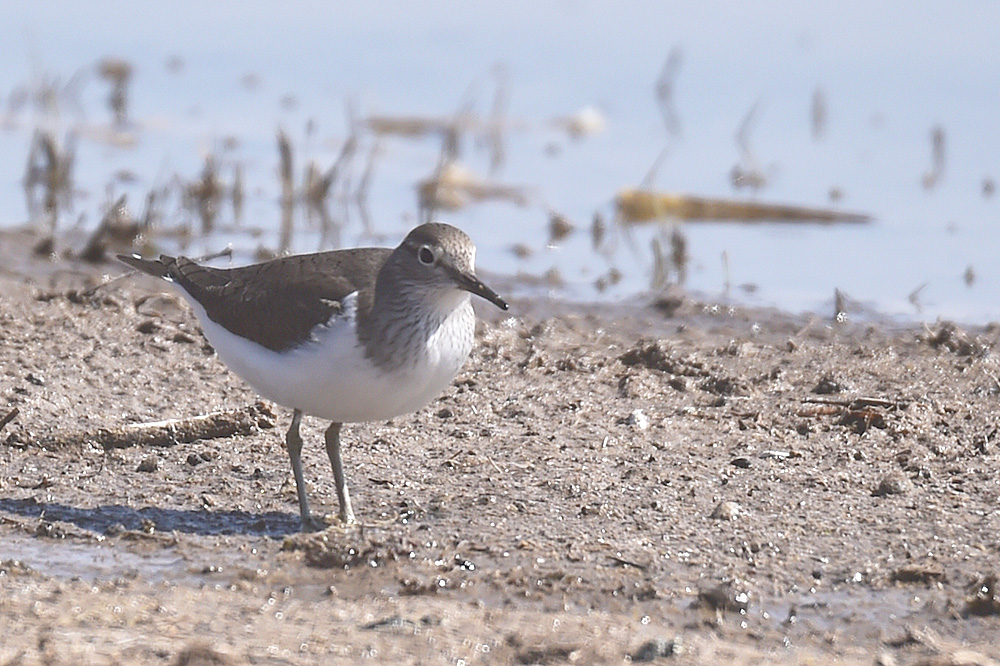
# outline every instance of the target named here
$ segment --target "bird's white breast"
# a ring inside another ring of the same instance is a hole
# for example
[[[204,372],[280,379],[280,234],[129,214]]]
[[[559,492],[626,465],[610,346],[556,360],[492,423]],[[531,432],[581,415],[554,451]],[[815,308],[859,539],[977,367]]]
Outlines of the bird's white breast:
[[[201,305],[181,290],[194,309],[206,336],[226,365],[266,399],[320,418],[342,423],[388,419],[417,410],[435,398],[452,380],[467,358],[473,344],[474,314],[467,294],[417,348],[409,363],[390,369],[379,368],[368,358],[356,332],[356,293],[349,296],[343,301],[343,311],[326,324],[316,327],[310,340],[293,349],[277,352],[234,334],[210,319]]]

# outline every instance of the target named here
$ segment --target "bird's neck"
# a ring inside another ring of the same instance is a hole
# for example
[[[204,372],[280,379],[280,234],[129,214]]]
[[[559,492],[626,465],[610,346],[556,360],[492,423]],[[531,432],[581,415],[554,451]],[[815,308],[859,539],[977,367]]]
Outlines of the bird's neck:
[[[443,291],[428,290],[425,286],[396,279],[397,288],[392,290],[375,288],[370,304],[363,304],[359,309],[357,323],[359,341],[364,345],[366,356],[383,369],[391,370],[419,363],[427,353],[430,342],[455,336],[463,337],[474,328],[474,316],[468,292],[456,289]]]

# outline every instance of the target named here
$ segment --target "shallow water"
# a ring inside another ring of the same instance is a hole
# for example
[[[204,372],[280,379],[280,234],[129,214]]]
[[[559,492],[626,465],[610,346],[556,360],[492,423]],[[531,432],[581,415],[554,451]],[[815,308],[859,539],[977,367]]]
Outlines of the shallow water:
[[[261,235],[227,232],[233,211],[223,206],[217,232],[184,248],[193,255],[233,242],[246,262],[258,246],[277,246],[280,190],[275,132],[282,127],[292,142],[297,180],[309,158],[329,169],[350,132],[346,107],[358,118],[376,114],[445,117],[467,108],[489,118],[500,80],[504,82],[505,161],[491,177],[489,150],[468,136],[460,145],[462,163],[481,177],[527,188],[529,206],[497,201],[438,216],[467,229],[480,246],[479,265],[492,272],[549,277],[521,289],[580,301],[632,297],[649,289],[655,274],[651,243],[661,232],[653,227],[611,232],[602,252],[593,251],[589,229],[596,212],[610,222],[615,192],[641,184],[662,151],[667,152],[651,181],[654,188],[700,196],[747,199],[865,212],[876,218],[871,225],[822,226],[777,224],[689,223],[683,227],[689,255],[686,286],[710,297],[832,315],[835,288],[847,295],[851,313],[874,312],[918,320],[948,317],[974,323],[1000,319],[1000,276],[994,259],[999,196],[983,193],[1000,174],[1000,89],[993,85],[1000,54],[995,38],[1000,8],[986,3],[924,5],[842,3],[825,9],[788,2],[669,5],[638,3],[610,10],[596,2],[472,6],[442,2],[402,11],[387,3],[343,4],[254,2],[234,10],[221,6],[108,3],[102,16],[74,3],[6,5],[0,12],[0,125],[0,226],[18,225],[29,218],[21,183],[33,131],[45,126],[63,140],[72,127],[78,132],[73,206],[60,225],[94,227],[108,203],[124,192],[137,215],[148,190],[199,177],[207,153],[217,154],[224,181],[242,165],[246,198],[244,221]],[[415,184],[433,172],[442,148],[438,138],[376,140],[364,133],[350,175],[356,185],[374,154],[369,203],[373,234],[367,233],[355,206],[334,203],[332,213],[346,221],[338,244],[395,242],[417,219]],[[122,58],[134,67],[127,110],[134,147],[108,145],[108,82],[97,76],[97,63],[107,55]],[[590,105],[608,120],[605,131],[573,140],[550,123]],[[657,78],[673,49],[680,55],[672,82],[673,116],[666,120],[653,95]],[[729,176],[736,165],[758,169],[768,184],[758,191],[734,190]],[[321,246],[320,232],[308,229],[300,210],[292,248],[308,252]],[[549,209],[564,215],[577,230],[554,246],[548,243]],[[175,196],[161,210],[164,226],[197,225]],[[935,173],[931,135],[935,127],[943,129],[943,161]],[[23,100],[42,89],[58,92],[43,106]],[[601,292],[594,285],[614,268],[622,278]],[[743,155],[735,139],[752,109]],[[812,105],[818,93],[825,122],[818,122]]]
[[[190,564],[177,552],[163,549],[154,552],[134,553],[123,547],[110,543],[98,543],[64,540],[57,541],[8,535],[0,546],[0,562],[14,562],[44,575],[67,579],[79,577],[84,580],[107,580],[123,577],[140,577],[151,582],[174,581],[193,582],[195,577],[190,570]]]
[[[195,589],[211,584],[229,586],[256,566],[256,574],[266,576],[269,567],[279,568],[272,558],[248,554],[246,549],[200,548],[190,543],[169,547],[138,543],[129,548],[122,541],[85,539],[48,539],[8,534],[0,545],[0,568],[26,568],[47,577],[65,580],[76,579],[91,582],[132,579],[145,582],[151,590],[160,585],[179,586]],[[903,638],[911,626],[950,628],[940,620],[940,612],[953,601],[946,592],[932,588],[847,590],[837,588],[825,591],[794,592],[773,598],[754,599],[743,612],[731,611],[721,614],[747,629],[784,631],[789,644],[809,642],[803,636],[819,634],[862,640],[873,637]],[[287,591],[293,585],[298,596],[324,602],[330,587],[314,569],[293,567],[283,570],[281,579]],[[355,566],[351,574],[337,580],[340,591],[376,585],[384,592],[400,595],[399,585],[373,576],[374,568],[364,563]],[[693,591],[657,605],[658,614],[669,608],[670,614],[691,615],[702,607],[704,622],[719,622],[712,611],[700,606]],[[480,589],[477,604],[503,609],[511,600],[504,595],[485,594]],[[979,630],[974,622],[963,630],[974,636]],[[565,599],[554,607],[564,611]]]

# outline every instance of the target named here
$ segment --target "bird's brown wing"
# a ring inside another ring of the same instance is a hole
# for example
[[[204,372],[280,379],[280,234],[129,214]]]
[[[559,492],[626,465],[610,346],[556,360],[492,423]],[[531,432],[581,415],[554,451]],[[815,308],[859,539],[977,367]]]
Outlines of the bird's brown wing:
[[[225,269],[202,266],[184,257],[161,256],[158,261],[122,256],[121,260],[145,272],[173,281],[202,305],[210,319],[235,334],[275,351],[291,349],[308,340],[317,325],[324,324],[341,312],[343,301],[350,293],[359,292],[358,308],[369,308],[375,279],[391,250],[383,248],[358,248],[313,254],[284,257],[254,265]]]

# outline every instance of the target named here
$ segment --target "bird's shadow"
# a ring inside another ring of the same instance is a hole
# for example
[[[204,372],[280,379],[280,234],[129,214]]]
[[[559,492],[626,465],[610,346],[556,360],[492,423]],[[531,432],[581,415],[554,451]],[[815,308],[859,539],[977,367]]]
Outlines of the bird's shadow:
[[[115,504],[106,504],[91,508],[80,508],[59,503],[39,502],[33,498],[21,499],[0,498],[0,512],[51,522],[55,521],[73,524],[82,529],[101,534],[113,534],[129,531],[148,530],[151,526],[160,532],[179,532],[203,536],[238,535],[279,538],[302,531],[298,514],[278,512],[252,513],[241,511],[184,510],[153,507],[134,508]]]

